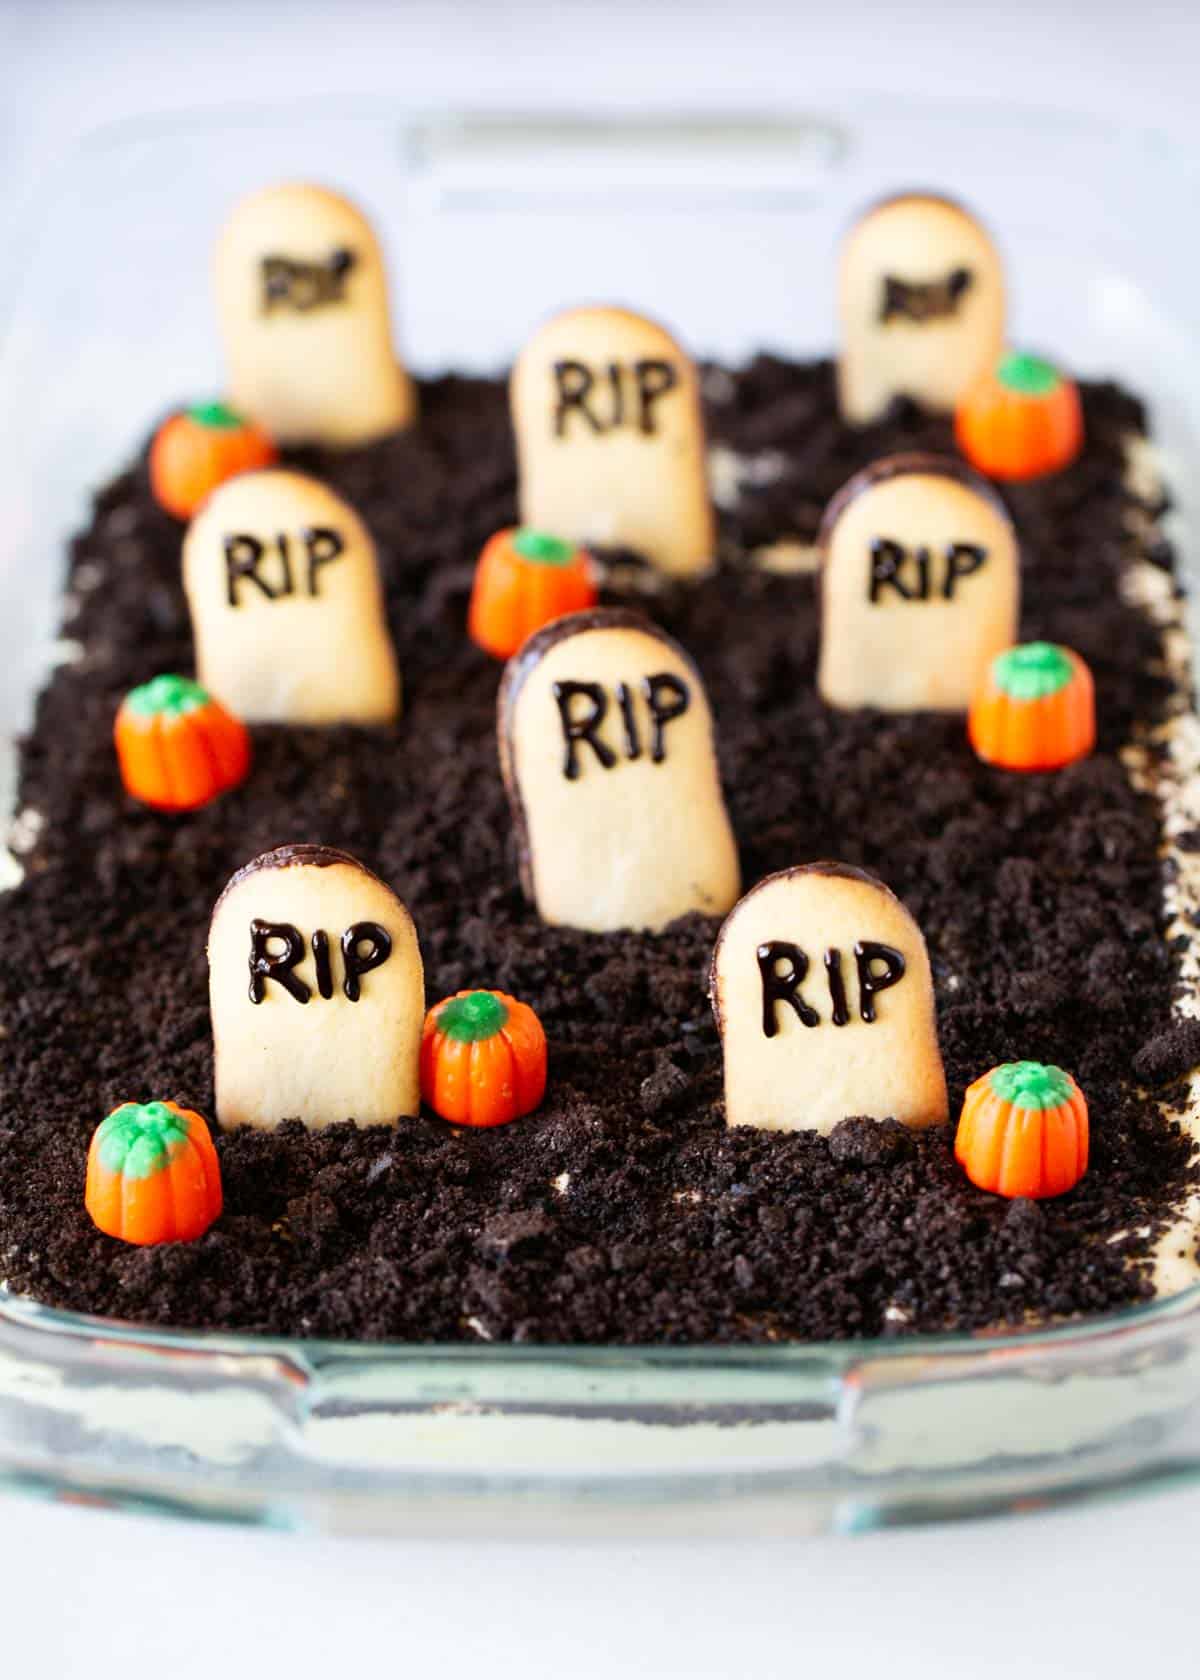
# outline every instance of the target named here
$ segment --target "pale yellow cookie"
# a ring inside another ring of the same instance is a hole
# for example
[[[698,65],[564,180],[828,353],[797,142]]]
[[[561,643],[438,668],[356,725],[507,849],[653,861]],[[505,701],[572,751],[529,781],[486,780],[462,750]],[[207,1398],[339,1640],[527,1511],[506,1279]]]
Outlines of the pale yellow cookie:
[[[375,547],[364,524],[354,510],[322,482],[288,470],[272,469],[237,476],[216,489],[189,526],[183,546],[184,583],[191,615],[198,677],[204,686],[243,720],[300,724],[383,723],[395,719],[399,709],[399,673],[387,623]]]
[[[870,707],[888,711],[965,710],[993,657],[1017,640],[1020,585],[1018,543],[1003,503],[987,482],[956,461],[928,455],[903,455],[878,462],[851,480],[829,506],[821,531],[821,641],[817,687],[828,704],[847,709]]]
[[[386,1124],[419,1112],[419,1050],[424,1017],[424,967],[409,911],[386,885],[348,854],[318,846],[284,847],[256,859],[233,876],[214,908],[208,943],[217,1115],[220,1126],[276,1127],[285,1119],[299,1119],[311,1129],[350,1119],[361,1125]]]
[[[411,423],[416,409],[412,382],[396,356],[391,335],[386,274],[380,246],[368,221],[356,207],[334,192],[308,184],[288,184],[261,190],[239,202],[223,229],[215,253],[216,296],[229,373],[229,397],[232,407],[252,417],[280,444],[315,442],[344,447],[360,444]]]
[[[905,395],[933,412],[951,412],[965,388],[1000,356],[1005,334],[1005,291],[1002,265],[990,237],[967,211],[952,201],[934,195],[910,194],[889,199],[868,210],[849,232],[841,252],[839,298],[843,348],[839,362],[839,399],[843,416],[854,425],[878,419],[895,396]]]
[[[597,307],[574,309],[550,319],[529,341],[514,366],[509,393],[518,453],[520,522],[581,543],[636,550],[664,573],[690,576],[710,569],[715,555],[715,529],[709,492],[698,377],[694,363],[663,328],[627,310]]]
[[[595,931],[635,928],[657,930],[684,913],[724,914],[740,890],[737,852],[720,785],[711,712],[700,676],[689,656],[670,638],[636,613],[607,609],[568,615],[535,634],[507,667],[498,702],[501,761],[518,835],[523,885],[545,921]]]
[[[723,1046],[727,1124],[767,1129],[829,1132],[846,1117],[894,1118],[914,1129],[948,1121],[948,1097],[937,1037],[930,966],[923,935],[902,903],[874,877],[844,865],[822,861],[768,876],[741,899],[722,927],[712,959],[711,995]]]

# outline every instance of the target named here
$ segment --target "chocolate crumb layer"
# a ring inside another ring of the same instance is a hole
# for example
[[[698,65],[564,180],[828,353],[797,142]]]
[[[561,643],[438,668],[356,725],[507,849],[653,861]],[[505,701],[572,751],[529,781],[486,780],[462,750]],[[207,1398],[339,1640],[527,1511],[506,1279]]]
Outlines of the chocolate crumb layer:
[[[705,981],[718,922],[693,915],[660,934],[586,935],[542,927],[521,895],[495,744],[496,666],[463,633],[474,560],[488,535],[515,519],[513,451],[502,384],[449,378],[424,386],[420,428],[353,453],[292,452],[291,462],[328,478],[365,516],[379,546],[405,687],[405,715],[393,730],[255,728],[255,768],[246,785],[195,815],[167,818],[123,796],[110,738],[121,695],[158,672],[193,669],[180,576],[180,527],[152,504],[142,461],[97,496],[92,526],[72,544],[72,635],[85,653],[53,675],[22,753],[20,806],[44,818],[23,822],[25,881],[0,907],[0,1277],[49,1304],[160,1324],[360,1338],[618,1342],[761,1341],[988,1327],[1115,1308],[1147,1295],[1149,1249],[1189,1181],[1190,1143],[1133,1080],[1175,1079],[1194,1062],[1194,1040],[1171,1020],[1175,960],[1164,941],[1156,808],[1129,786],[1117,749],[1165,711],[1158,631],[1121,593],[1133,501],[1123,482],[1125,435],[1144,424],[1138,404],[1112,386],[1085,386],[1086,451],[1063,475],[1003,492],[1022,539],[1024,634],[1074,646],[1095,670],[1101,739],[1094,758],[1054,775],[1012,776],[975,760],[960,718],[833,713],[815,695],[815,583],[754,570],[747,552],[789,537],[813,542],[825,503],[855,471],[884,453],[953,449],[949,426],[900,404],[883,423],[852,434],[837,421],[831,366],[760,359],[730,380],[710,380],[712,439],[751,459],[738,507],[721,515],[722,567],[700,585],[605,601],[647,609],[697,660],[716,712],[723,777],[748,887],[770,872],[829,856],[879,875],[913,911],[929,943],[953,1113],[967,1084],[995,1063],[1029,1057],[1070,1068],[1091,1104],[1093,1165],[1079,1188],[1053,1203],[1007,1203],[972,1188],[953,1162],[949,1129],[915,1134],[850,1117],[828,1137],[725,1129],[719,1052]],[[458,1131],[428,1115],[390,1130],[244,1132],[218,1138],[227,1210],[198,1243],[140,1250],[96,1232],[81,1203],[87,1143],[98,1120],[120,1101],[166,1097],[213,1112],[205,940],[212,905],[235,868],[287,841],[339,847],[378,873],[413,910],[432,1000],[471,986],[499,987],[536,1007],[550,1037],[551,1084],[537,1115],[491,1132]]]

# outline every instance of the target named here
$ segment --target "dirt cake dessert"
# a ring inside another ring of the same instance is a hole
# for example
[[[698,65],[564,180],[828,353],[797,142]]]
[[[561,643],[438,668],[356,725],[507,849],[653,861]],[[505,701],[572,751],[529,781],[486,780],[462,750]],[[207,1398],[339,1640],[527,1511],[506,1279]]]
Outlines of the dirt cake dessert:
[[[1002,357],[1002,281],[985,234],[942,200],[894,200],[861,221],[843,253],[843,361],[700,370],[666,334],[621,311],[571,312],[529,343],[510,397],[504,381],[381,377],[379,258],[368,228],[323,196],[292,189],[242,206],[221,245],[220,285],[236,407],[193,411],[102,491],[71,551],[62,633],[71,640],[24,743],[12,849],[21,878],[0,904],[0,1272],[10,1289],[60,1307],[151,1323],[347,1338],[575,1342],[765,1341],[1014,1326],[1115,1309],[1197,1276],[1188,1074],[1200,1060],[1200,1028],[1181,1014],[1200,830],[1181,802],[1194,735],[1173,552],[1161,537],[1138,400],[1108,384],[1071,384],[1032,357]],[[706,449],[716,525],[695,468]]]

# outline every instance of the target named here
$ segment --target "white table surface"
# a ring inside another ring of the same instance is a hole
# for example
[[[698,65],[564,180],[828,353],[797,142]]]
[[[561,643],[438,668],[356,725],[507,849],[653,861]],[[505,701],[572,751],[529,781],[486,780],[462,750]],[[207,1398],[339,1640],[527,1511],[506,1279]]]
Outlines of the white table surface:
[[[1063,1514],[830,1542],[573,1546],[325,1541],[164,1523],[153,1519],[0,1499],[0,1674],[24,1680],[268,1673],[294,1680],[376,1664],[382,1673],[509,1676],[790,1676],[794,1674],[991,1675],[1117,1676],[1175,1659],[1186,1673],[1198,1647],[1200,1491]],[[0,223],[36,197],[39,172],[71,138],[115,117],[282,95],[389,91],[521,105],[555,88],[636,107],[707,100],[730,108],[797,98],[826,86],[989,93],[1101,112],[1119,95],[1135,115],[1200,139],[1200,6],[1193,0],[1010,0],[991,8],[965,0],[849,0],[833,5],[575,3],[366,5],[359,0],[182,0],[162,5],[0,0]]]

